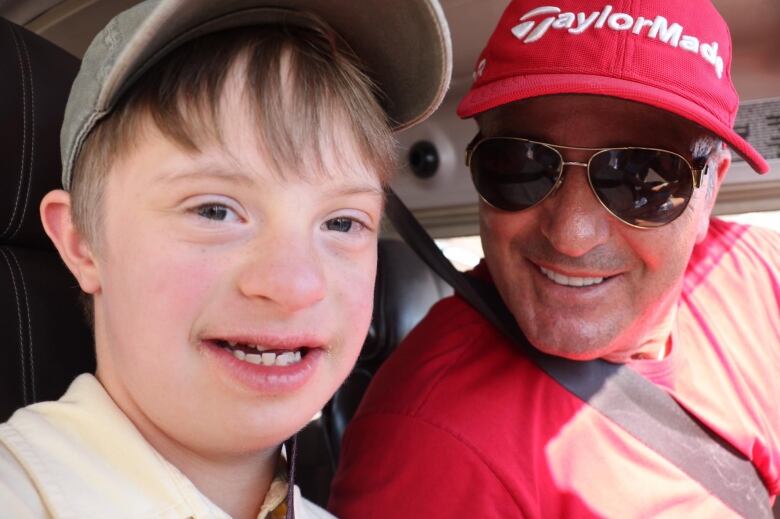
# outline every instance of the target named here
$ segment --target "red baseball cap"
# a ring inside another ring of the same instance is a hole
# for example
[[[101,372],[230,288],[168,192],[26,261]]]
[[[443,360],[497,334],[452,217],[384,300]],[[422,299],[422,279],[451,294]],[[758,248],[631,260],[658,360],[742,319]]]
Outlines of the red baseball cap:
[[[639,102],[674,113],[698,124],[723,139],[759,173],[766,173],[769,168],[764,158],[745,140],[732,129],[739,106],[739,99],[731,79],[731,40],[728,26],[709,0],[626,0],[610,4],[605,0],[513,0],[505,11],[475,66],[475,82],[458,107],[458,116],[467,118],[514,101],[552,94],[589,94],[611,96]]]

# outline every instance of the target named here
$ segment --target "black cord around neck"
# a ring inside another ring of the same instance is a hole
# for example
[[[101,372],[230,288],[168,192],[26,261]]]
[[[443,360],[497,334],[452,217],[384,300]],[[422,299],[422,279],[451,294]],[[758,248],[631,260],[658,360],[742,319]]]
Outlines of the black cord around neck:
[[[286,501],[287,507],[285,519],[295,519],[294,503],[295,473],[297,454],[297,435],[295,435],[284,443],[288,457],[287,459],[288,467],[288,487]]]

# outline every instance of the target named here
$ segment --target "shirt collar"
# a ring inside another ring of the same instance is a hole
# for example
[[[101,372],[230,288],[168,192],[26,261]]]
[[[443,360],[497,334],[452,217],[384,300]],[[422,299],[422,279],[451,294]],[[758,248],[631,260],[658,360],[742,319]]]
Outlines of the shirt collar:
[[[116,405],[97,379],[93,375],[85,374],[78,377],[60,400],[35,404],[19,410],[3,427],[1,439],[25,468],[54,516],[93,517],[109,517],[117,510],[123,510],[127,516],[182,517],[230,519],[228,515],[201,493],[187,477],[154,449]],[[287,491],[286,463],[281,461],[257,519],[274,519],[285,516]]]

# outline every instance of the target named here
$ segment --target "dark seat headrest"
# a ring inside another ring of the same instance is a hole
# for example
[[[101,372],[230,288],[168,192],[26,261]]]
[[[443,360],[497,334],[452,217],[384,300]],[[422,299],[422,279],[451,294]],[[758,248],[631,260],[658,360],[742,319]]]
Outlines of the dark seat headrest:
[[[59,134],[68,94],[79,65],[78,60],[56,46],[20,27],[0,17],[0,324],[0,421],[5,421],[17,408],[39,401],[59,398],[77,374],[94,370],[94,350],[90,331],[83,317],[79,300],[80,288],[44,232],[39,215],[39,205],[45,193],[60,186],[61,168],[59,146]]]
[[[366,361],[374,358],[385,359],[408,333],[425,315],[433,303],[453,293],[452,288],[436,274],[403,242],[391,239],[382,239],[379,243],[378,265],[374,304],[374,315],[368,338],[361,353],[361,360]]]
[[[52,249],[52,245],[44,233],[40,222],[38,205],[44,193],[61,186],[60,171],[59,135],[70,87],[79,67],[78,59],[44,39],[4,19],[0,18],[0,117],[0,236],[0,244]]]
[[[441,299],[452,294],[453,290],[418,257],[405,242],[383,238],[379,243],[377,276],[374,300],[374,313],[369,333],[355,367],[349,377],[334,395],[329,405],[324,411],[328,425],[328,434],[331,452],[337,460],[341,439],[347,424],[354,414],[374,374],[409,332],[428,312],[432,305]]]

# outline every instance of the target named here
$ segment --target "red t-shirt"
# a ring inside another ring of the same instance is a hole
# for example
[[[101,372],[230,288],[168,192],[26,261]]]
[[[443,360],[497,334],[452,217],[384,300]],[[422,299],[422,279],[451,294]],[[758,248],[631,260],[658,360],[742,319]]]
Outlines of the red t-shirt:
[[[573,396],[524,357],[463,300],[454,296],[438,303],[378,372],[346,434],[329,506],[342,519],[372,518],[647,517],[729,517],[735,514],[675,466]],[[666,388],[682,405],[752,460],[773,496],[780,491],[780,234],[714,220],[707,239],[695,249],[686,277],[670,354],[663,361],[637,361],[631,366],[657,384]]]

